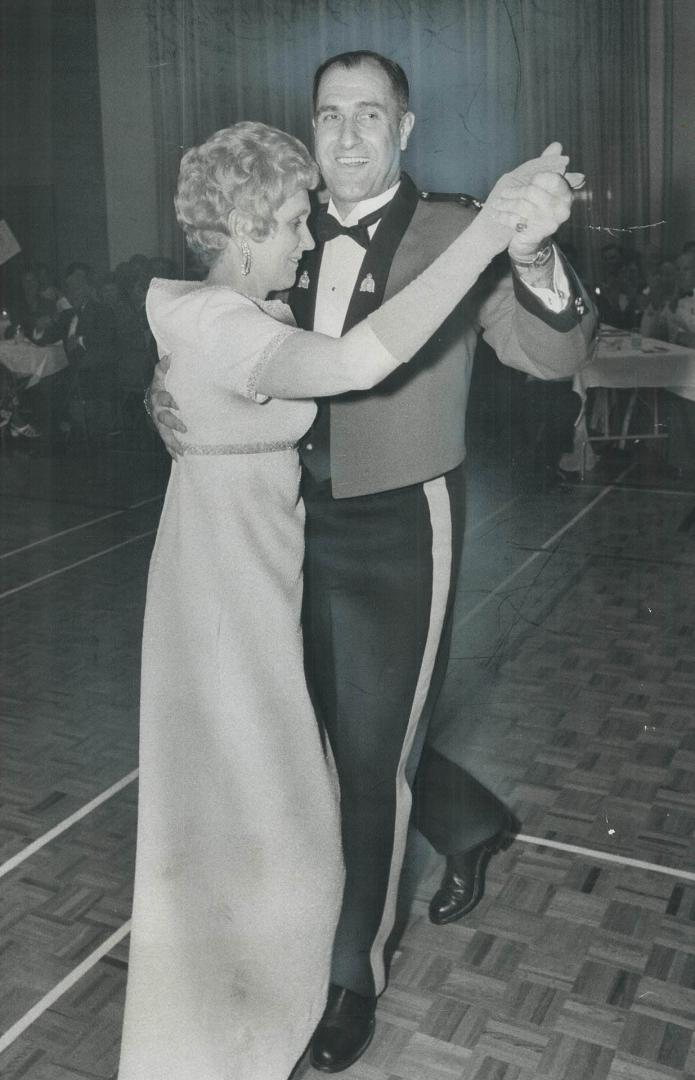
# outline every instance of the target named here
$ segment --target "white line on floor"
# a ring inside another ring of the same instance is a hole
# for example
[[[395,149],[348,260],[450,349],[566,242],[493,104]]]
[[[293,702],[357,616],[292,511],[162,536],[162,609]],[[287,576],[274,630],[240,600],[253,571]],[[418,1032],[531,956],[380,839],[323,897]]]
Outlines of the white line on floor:
[[[631,493],[645,494],[655,496],[680,496],[691,502],[692,498],[695,493],[694,489],[648,488],[635,484],[635,486],[626,486],[621,490]]]
[[[516,578],[561,538],[567,532],[593,509],[606,495],[616,490],[615,484],[619,483],[623,478],[634,466],[630,466],[618,476],[614,484],[607,485],[588,504],[546,541],[515,570],[496,586],[469,611],[456,620],[457,629],[467,624]]]
[[[469,539],[478,533],[484,527],[507,512],[512,506],[520,500],[519,495],[509,500],[493,512],[480,520],[472,524],[470,530],[465,531],[465,539]]]
[[[117,510],[93,519],[81,523],[41,538],[16,549],[0,554],[0,560],[13,556],[54,540],[118,516],[121,516],[132,510],[140,508],[152,502],[163,500],[163,495],[159,494],[129,505],[125,508]]]
[[[139,770],[135,769],[114,784],[26,847],[17,853],[0,866],[0,877],[4,876],[32,855],[94,810],[99,806],[117,794],[135,780],[139,774]]]
[[[121,941],[130,933],[131,924],[130,920],[122,926],[49,992],[27,1013],[0,1037],[0,1052],[4,1051],[48,1009]],[[518,833],[516,840],[536,846],[548,847],[587,857],[629,866],[695,882],[695,873],[675,869],[619,855]],[[134,770],[96,798],[0,866],[0,878],[4,875],[136,779],[139,770]],[[614,485],[608,485],[584,508],[550,538],[515,571],[505,579],[463,618],[462,623],[470,620],[503,589],[580,520],[611,491],[615,490]],[[0,599],[20,591],[152,534],[154,529],[108,548],[1,594]],[[517,500],[513,499],[473,527],[472,532],[477,532],[487,523],[502,514]],[[124,512],[119,511],[54,535],[59,536]],[[156,500],[159,496],[131,505],[130,510]],[[617,478],[616,484],[631,470],[627,470]]]
[[[132,921],[128,920],[108,938],[77,967],[54,987],[21,1018],[0,1037],[0,1053],[6,1049],[65,993],[70,989],[93,967],[119,943],[130,931]]]
[[[128,505],[127,510],[131,510],[139,508],[153,502],[162,501],[164,497],[163,493],[158,494],[160,495],[153,496]]]
[[[695,882],[695,873],[624,856],[617,853],[600,851],[540,837],[536,837],[520,833],[515,836],[515,840],[537,846],[554,848],[563,851],[588,857],[594,860],[602,860],[633,867],[689,881]]]
[[[151,535],[155,533],[155,528],[127,539],[75,562],[62,567],[0,593],[0,600],[71,570]]]
[[[70,989],[93,967],[119,943],[127,936],[131,928],[131,920],[128,920],[81,963],[50,991],[6,1032],[0,1038],[0,1053],[6,1049],[64,994]],[[695,873],[680,870],[607,852],[603,852],[540,837],[518,834],[514,840],[535,846],[551,848],[591,858],[593,860],[603,860],[690,881],[695,881]]]
[[[118,510],[94,519],[87,521],[34,541],[16,549],[4,553],[0,555],[0,559],[5,559],[56,539],[112,518],[118,516],[122,515],[124,511]]]

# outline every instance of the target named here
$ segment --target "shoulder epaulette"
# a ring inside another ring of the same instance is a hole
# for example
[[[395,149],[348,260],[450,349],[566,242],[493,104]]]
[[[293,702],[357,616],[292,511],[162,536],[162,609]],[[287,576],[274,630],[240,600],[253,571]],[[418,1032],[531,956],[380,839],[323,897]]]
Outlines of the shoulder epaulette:
[[[429,192],[425,191],[420,193],[420,198],[429,202],[454,202],[461,205],[474,208],[478,210],[482,209],[483,205],[481,201],[470,195],[462,193],[451,193]]]

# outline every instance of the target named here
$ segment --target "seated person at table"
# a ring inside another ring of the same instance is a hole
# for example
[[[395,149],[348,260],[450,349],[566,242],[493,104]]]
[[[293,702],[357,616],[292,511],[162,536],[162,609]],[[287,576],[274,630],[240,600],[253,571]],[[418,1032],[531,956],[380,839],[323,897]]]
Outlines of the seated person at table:
[[[61,314],[69,307],[69,303],[53,283],[49,268],[45,263],[37,262],[31,264],[23,271],[21,281],[21,291],[16,320],[27,338],[37,345],[46,345],[60,340],[61,334],[60,324]]]
[[[678,279],[678,299],[672,299],[667,309],[667,316],[669,331],[669,341],[691,348],[695,347],[695,249],[690,249],[679,256],[676,262]]]
[[[677,302],[677,291],[676,270],[675,263],[664,261],[655,274],[650,274],[648,278],[648,291],[645,292],[646,302],[640,325],[641,336],[664,341],[669,341],[668,306],[671,301]]]
[[[73,377],[73,390],[84,409],[84,421],[91,434],[104,434],[117,428],[118,404],[118,343],[113,315],[109,307],[97,296],[91,268],[86,263],[75,262],[67,268],[64,280],[65,294],[71,306],[71,311],[66,313],[63,325],[64,332],[63,341]]]
[[[619,293],[619,284],[618,277],[624,263],[624,255],[622,249],[615,243],[605,244],[601,249],[600,256],[601,263],[599,279],[594,291],[596,303],[599,313],[600,321],[603,325],[608,322],[607,313],[616,306]]]
[[[695,249],[688,249],[677,258],[678,298],[674,298],[664,307],[669,342],[695,350]],[[695,402],[674,394],[666,392],[669,409],[669,435],[667,455],[669,464],[689,479],[695,479]]]
[[[646,302],[641,291],[644,284],[639,259],[634,254],[626,258],[614,274],[602,284],[597,292],[597,304],[601,324],[628,330],[632,329],[640,324],[643,309]]]

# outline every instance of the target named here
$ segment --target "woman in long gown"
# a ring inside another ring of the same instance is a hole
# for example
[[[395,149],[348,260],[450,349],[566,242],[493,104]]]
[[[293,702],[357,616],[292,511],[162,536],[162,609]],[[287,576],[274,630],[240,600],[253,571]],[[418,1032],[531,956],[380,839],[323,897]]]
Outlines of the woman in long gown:
[[[502,178],[479,216],[426,273],[340,340],[298,330],[286,305],[265,297],[292,284],[301,253],[314,245],[307,228],[308,190],[318,182],[317,169],[301,142],[262,124],[242,123],[221,131],[183,157],[175,208],[191,245],[206,256],[211,269],[205,282],[153,280],[147,299],[148,315],[160,352],[172,358],[166,385],[185,412],[188,429],[185,454],[173,464],[150,567],[143,638],[139,810],[134,906],[120,1080],[287,1080],[322,1014],[343,880],[336,776],[313,713],[304,677],[300,624],[304,518],[296,444],[314,420],[313,397],[371,387],[416,353],[508,240],[523,208],[524,182],[540,170],[564,171],[567,158],[543,157]]]

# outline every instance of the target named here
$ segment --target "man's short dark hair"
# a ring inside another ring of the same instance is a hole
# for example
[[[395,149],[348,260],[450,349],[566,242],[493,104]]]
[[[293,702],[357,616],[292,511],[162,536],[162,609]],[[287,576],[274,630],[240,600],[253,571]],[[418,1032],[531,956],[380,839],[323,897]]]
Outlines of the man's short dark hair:
[[[366,61],[371,61],[377,64],[387,76],[396,97],[402,115],[408,110],[409,98],[409,85],[407,77],[402,67],[395,61],[369,50],[356,50],[335,55],[329,58],[318,67],[314,76],[313,87],[313,106],[315,112],[320,82],[326,71],[333,66],[341,66],[348,69],[356,67]]]
[[[81,272],[88,281],[91,282],[93,278],[93,268],[87,263],[80,261],[76,261],[69,264],[66,269],[64,275],[64,279],[67,279],[77,272]]]

